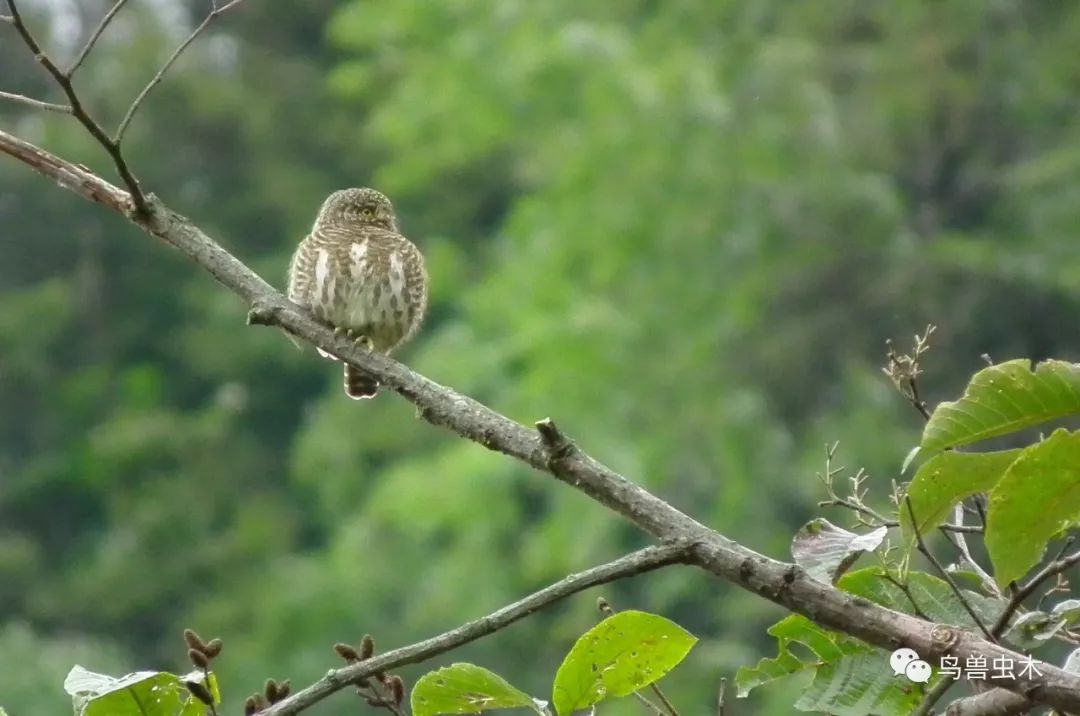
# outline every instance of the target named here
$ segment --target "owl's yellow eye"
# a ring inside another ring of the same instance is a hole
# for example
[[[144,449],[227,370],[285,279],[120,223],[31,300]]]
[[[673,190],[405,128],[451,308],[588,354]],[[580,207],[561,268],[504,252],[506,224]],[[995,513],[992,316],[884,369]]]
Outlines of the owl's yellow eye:
[[[360,213],[363,218],[373,218],[375,215],[375,211],[371,206],[362,208]]]

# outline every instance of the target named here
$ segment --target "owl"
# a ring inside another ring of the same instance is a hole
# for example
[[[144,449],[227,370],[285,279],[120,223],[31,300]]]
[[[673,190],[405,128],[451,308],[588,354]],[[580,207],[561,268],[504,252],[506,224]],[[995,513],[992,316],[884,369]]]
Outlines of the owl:
[[[418,248],[400,233],[393,206],[385,195],[371,188],[350,188],[334,192],[323,203],[310,234],[301,241],[290,262],[287,295],[291,301],[310,310],[318,320],[352,337],[364,348],[388,354],[410,339],[420,327],[427,306],[428,281],[424,260]],[[353,399],[374,398],[379,384],[373,376],[346,363],[344,367],[344,390]],[[336,360],[333,356],[320,349],[320,355]]]

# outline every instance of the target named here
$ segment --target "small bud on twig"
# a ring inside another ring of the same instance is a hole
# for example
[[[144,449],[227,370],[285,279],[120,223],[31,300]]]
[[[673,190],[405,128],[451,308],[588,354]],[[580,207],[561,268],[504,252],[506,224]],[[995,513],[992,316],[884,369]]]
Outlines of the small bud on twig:
[[[334,644],[334,651],[344,660],[349,663],[354,663],[360,660],[360,656],[356,649],[349,644],[341,643]]]
[[[193,649],[202,652],[204,652],[206,648],[206,644],[194,630],[190,629],[184,629],[183,634],[184,639],[190,649]]]
[[[374,654],[375,646],[373,638],[370,634],[365,634],[361,642],[359,659],[364,660],[369,659]]]
[[[202,702],[208,706],[212,706],[214,702],[211,692],[201,682],[195,681],[185,681],[184,683],[188,691]]]
[[[197,667],[206,670],[209,666],[209,660],[203,652],[194,648],[188,649],[188,656],[192,663]]]
[[[402,677],[395,675],[391,675],[389,679],[389,687],[394,703],[400,706],[403,702],[405,691],[405,685]]]

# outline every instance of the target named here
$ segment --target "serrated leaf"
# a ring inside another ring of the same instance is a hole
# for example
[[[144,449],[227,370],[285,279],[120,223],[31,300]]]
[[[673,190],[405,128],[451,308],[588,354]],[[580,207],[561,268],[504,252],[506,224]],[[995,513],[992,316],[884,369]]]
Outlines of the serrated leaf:
[[[1065,626],[1065,620],[1040,611],[1033,611],[1024,614],[1017,618],[1006,632],[1004,638],[1019,648],[1025,650],[1029,650],[1041,646]]]
[[[915,513],[919,534],[926,535],[946,521],[953,507],[965,498],[977,493],[990,491],[998,482],[1006,470],[1021,455],[1021,449],[981,453],[964,453],[952,451],[938,454],[919,467],[908,488],[907,496],[911,504],[910,511],[905,507],[900,510],[900,523],[903,536],[909,542],[915,540],[915,533],[912,527],[911,512]]]
[[[910,680],[895,676],[888,659],[888,654],[842,634],[825,630],[799,615],[792,615],[771,626],[768,632],[778,639],[778,657],[761,660],[755,667],[741,667],[735,679],[740,698],[757,686],[799,673],[813,673],[813,679],[795,706],[800,710],[819,711],[840,716],[904,716],[911,713],[927,687],[935,683],[939,676],[933,677],[928,685],[913,684]],[[973,620],[961,606],[947,583],[929,574],[914,572],[908,575],[907,592],[886,579],[881,568],[869,568],[845,574],[838,582],[839,588],[898,611],[914,613],[913,599],[920,611],[933,621],[974,627]],[[1004,601],[967,591],[964,595],[983,621],[993,620],[1004,606]],[[808,653],[800,655],[793,646]]]
[[[915,614],[915,607],[931,621],[973,628],[977,626],[974,621],[958,600],[948,583],[938,577],[922,572],[909,572],[905,591],[888,580],[880,568],[874,567],[852,572],[841,578],[837,585],[842,590],[868,599],[882,606],[911,614]],[[972,591],[962,590],[966,600],[983,622],[992,622],[1006,605],[1003,599],[986,596]]]
[[[833,632],[820,627],[801,615],[791,615],[769,627],[766,632],[777,639],[778,653],[776,657],[762,659],[753,667],[740,666],[735,679],[738,697],[745,697],[757,686],[804,671],[818,668],[822,664],[838,660],[846,654],[852,654],[871,648],[864,644],[837,632]],[[791,649],[792,644],[801,644],[811,653],[802,658]]]
[[[1040,560],[1049,541],[1078,520],[1080,514],[1080,434],[1059,429],[1046,439],[1023,450],[998,482],[991,494],[987,518],[985,541],[998,584],[1003,586],[1020,578]]]
[[[424,675],[415,684],[410,697],[411,708],[414,716],[435,716],[439,714],[470,714],[493,709],[528,708],[539,714],[544,713],[531,696],[513,686],[496,674],[482,667],[467,663],[456,663]]]
[[[934,411],[925,428],[920,446],[923,452],[934,452],[991,438],[1080,412],[1080,365],[1051,359],[1038,364],[1033,372],[1028,359],[1019,359],[985,368],[974,375],[960,400],[942,403]]]
[[[695,637],[673,622],[661,616],[638,611],[627,610],[608,617],[579,638],[558,669],[553,688],[553,702],[558,715],[565,716],[576,710],[588,708],[606,698],[626,696],[660,679],[682,660],[697,641]]]
[[[836,581],[862,554],[875,550],[882,542],[887,534],[887,530],[884,526],[862,535],[837,527],[827,520],[819,518],[810,521],[799,530],[793,539],[791,549],[795,562],[813,578],[830,584]]]
[[[118,678],[91,672],[77,665],[70,671],[64,682],[65,691],[72,696],[76,716],[203,716],[209,711],[208,707],[192,695],[177,675],[166,672],[137,672]]]
[[[795,704],[796,708],[803,711],[825,712],[833,716],[865,716],[869,714],[888,716],[900,716],[912,713],[922,699],[924,687],[903,678],[895,677],[889,663],[889,655],[885,651],[867,649],[823,665],[818,669],[812,682]]]

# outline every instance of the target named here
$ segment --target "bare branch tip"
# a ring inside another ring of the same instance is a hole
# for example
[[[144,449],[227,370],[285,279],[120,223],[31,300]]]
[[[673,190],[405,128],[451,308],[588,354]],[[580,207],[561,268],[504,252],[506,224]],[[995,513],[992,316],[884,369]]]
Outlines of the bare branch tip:
[[[535,426],[545,444],[549,447],[559,447],[563,445],[568,441],[566,437],[551,418],[548,417],[536,422]]]
[[[106,14],[91,34],[75,59],[65,73],[66,77],[70,78],[80,66],[88,56],[96,43],[113,18],[128,0],[118,0]]]

